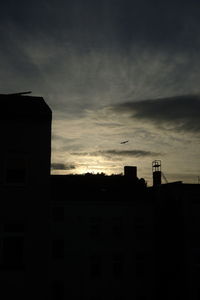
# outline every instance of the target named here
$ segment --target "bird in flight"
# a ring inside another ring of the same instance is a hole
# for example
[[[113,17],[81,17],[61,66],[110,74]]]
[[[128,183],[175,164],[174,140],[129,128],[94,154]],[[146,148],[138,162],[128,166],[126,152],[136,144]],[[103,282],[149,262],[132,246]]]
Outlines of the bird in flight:
[[[119,144],[125,144],[129,142],[127,139],[126,141],[123,141]]]

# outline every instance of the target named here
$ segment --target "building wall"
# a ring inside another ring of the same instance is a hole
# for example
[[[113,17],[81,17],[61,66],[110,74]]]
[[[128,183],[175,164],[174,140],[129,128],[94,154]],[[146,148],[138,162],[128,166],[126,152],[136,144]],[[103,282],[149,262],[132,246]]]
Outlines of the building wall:
[[[156,261],[157,299],[182,299],[184,298],[198,300],[200,293],[199,283],[200,273],[199,265],[200,249],[200,240],[199,236],[200,228],[199,220],[200,216],[200,185],[180,184],[167,184],[154,189],[154,197],[156,205],[155,222],[155,249]]]
[[[121,201],[97,200],[92,201],[82,200],[51,201],[50,214],[52,252],[49,266],[50,284],[56,281],[63,285],[63,299],[131,299],[153,299],[155,284],[154,264],[153,221],[153,208],[151,204],[144,202],[136,196],[131,201],[124,199]],[[57,242],[57,256],[53,250]]]
[[[27,106],[21,117],[20,100],[24,101],[22,96],[14,99],[19,102],[19,110],[13,111],[11,106],[12,115],[4,113],[0,116],[1,136],[0,161],[1,172],[0,173],[0,228],[1,226],[0,239],[1,246],[0,253],[1,258],[0,267],[0,280],[1,284],[7,291],[4,296],[8,299],[12,299],[11,294],[15,295],[15,298],[24,299],[47,299],[48,273],[48,216],[47,212],[49,193],[50,163],[51,149],[51,113],[48,107],[40,116],[40,110],[33,115]],[[29,97],[28,101],[35,101],[35,98]]]

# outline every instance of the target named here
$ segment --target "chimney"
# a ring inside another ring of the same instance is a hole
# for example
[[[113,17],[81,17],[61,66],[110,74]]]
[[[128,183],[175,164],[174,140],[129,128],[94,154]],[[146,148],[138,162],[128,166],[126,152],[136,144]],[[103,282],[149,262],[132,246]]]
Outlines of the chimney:
[[[137,178],[137,167],[135,166],[124,166],[124,175],[127,179],[136,180]]]

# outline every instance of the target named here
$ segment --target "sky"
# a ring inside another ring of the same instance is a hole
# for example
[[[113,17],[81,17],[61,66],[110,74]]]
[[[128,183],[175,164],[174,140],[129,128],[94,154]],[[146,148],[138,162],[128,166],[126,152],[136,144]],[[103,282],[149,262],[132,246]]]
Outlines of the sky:
[[[53,111],[52,132],[52,174],[76,174],[87,172],[113,174],[123,173],[125,165],[138,166],[138,178],[144,177],[148,185],[152,185],[152,161],[160,159],[162,163],[162,171],[169,182],[180,180],[187,183],[197,183],[200,175],[200,57],[200,2],[196,0],[175,0],[171,1],[141,0],[31,0],[15,1],[7,0],[0,3],[0,93],[11,93],[31,91],[33,96],[42,96]],[[120,143],[129,140],[125,145]]]

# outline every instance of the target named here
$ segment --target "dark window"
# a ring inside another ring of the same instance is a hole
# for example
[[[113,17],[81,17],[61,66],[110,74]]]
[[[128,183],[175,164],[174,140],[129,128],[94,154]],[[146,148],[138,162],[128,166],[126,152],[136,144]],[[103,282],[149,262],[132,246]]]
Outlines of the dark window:
[[[24,238],[21,236],[4,236],[6,237],[1,237],[0,242],[0,262],[1,268],[10,269],[19,269],[23,268],[24,245]]]
[[[26,175],[26,170],[24,169],[13,169],[9,168],[8,170],[7,168],[6,177],[6,183],[11,184],[16,184],[14,183],[18,184],[25,183]]]
[[[195,264],[200,266],[200,254],[196,255],[195,254],[194,262]]]
[[[136,230],[141,230],[139,231],[144,230],[145,226],[144,225],[144,220],[145,222],[144,217],[140,216],[137,216],[135,219],[134,225]]]
[[[102,234],[102,218],[100,217],[91,217],[90,220],[90,225],[89,223],[90,227],[89,229],[90,231],[90,236],[92,239],[95,238],[100,238]]]
[[[143,252],[140,252],[136,253],[136,275],[138,279],[144,276],[145,262],[145,257]]]
[[[121,238],[123,236],[122,219],[121,217],[116,217],[112,219],[112,232],[113,236],[117,238]]]
[[[197,286],[196,293],[197,296],[196,299],[200,299],[200,290],[199,286]]]
[[[143,216],[138,216],[135,218],[134,227],[136,239],[138,241],[144,241],[148,239],[149,238],[149,234],[148,233],[147,228],[145,228],[145,220]]]
[[[56,280],[52,282],[51,289],[51,299],[54,300],[63,300],[64,298],[64,285],[63,281]]]
[[[98,255],[92,255],[90,258],[90,275],[91,279],[97,279],[101,278],[102,274],[102,268],[101,257]]]
[[[24,225],[22,224],[6,223],[8,224],[0,224],[0,268],[7,269],[22,269],[24,265]]]
[[[90,296],[90,300],[101,300],[103,298],[99,295],[94,295],[96,296]]]
[[[195,232],[191,232],[190,235],[190,246],[193,248],[199,248],[200,250],[200,239],[199,234],[198,234]]]
[[[2,184],[4,179],[4,163],[1,158],[0,163],[0,184]]]
[[[113,300],[125,300],[125,296],[123,295],[124,296],[120,295],[116,295],[118,296],[114,296]]]
[[[114,254],[112,258],[112,262],[113,276],[116,279],[121,279],[123,276],[123,264],[122,255],[120,254]]]
[[[83,217],[81,216],[77,216],[77,220],[79,224],[82,224],[83,221]]]
[[[26,157],[14,155],[12,156],[7,158],[6,161],[5,178],[5,182],[6,184],[15,185],[22,185],[26,184],[27,176],[27,164]]]
[[[63,222],[64,220],[64,207],[60,206],[55,206],[53,207],[52,208],[52,217],[53,221],[58,222]]]
[[[138,292],[137,299],[140,300],[146,300],[149,298],[145,295],[141,295],[142,291],[144,294],[144,289],[138,289],[137,294]]]
[[[5,233],[24,233],[24,224],[20,224],[19,222],[19,224],[11,223],[7,223],[3,225],[4,229],[3,228],[4,232]]]
[[[55,239],[57,240],[53,240],[52,245],[52,258],[55,259],[63,259],[64,257],[64,240],[60,239]]]

